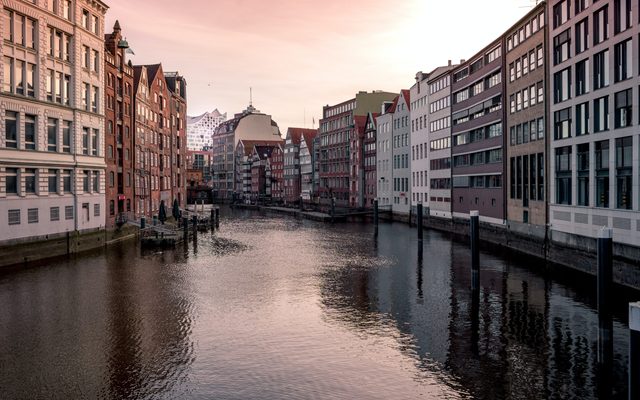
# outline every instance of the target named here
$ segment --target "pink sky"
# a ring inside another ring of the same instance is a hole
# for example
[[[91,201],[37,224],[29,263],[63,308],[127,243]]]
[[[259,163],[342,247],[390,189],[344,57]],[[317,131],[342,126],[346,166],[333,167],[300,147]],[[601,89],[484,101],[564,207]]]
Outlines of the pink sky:
[[[178,70],[188,81],[188,115],[197,115],[217,108],[229,116],[245,108],[249,100],[249,87],[253,88],[254,107],[273,116],[283,134],[289,126],[304,127],[311,127],[313,117],[317,123],[324,105],[349,99],[359,90],[381,90],[397,92],[412,85],[416,71],[427,72],[450,59],[468,58],[498,36],[526,13],[534,2],[525,0],[404,0],[393,2],[378,0],[180,0],[105,0],[109,6],[105,31],[110,32],[116,18],[120,21],[123,31],[136,55],[131,58],[135,65],[162,62],[165,71]]]

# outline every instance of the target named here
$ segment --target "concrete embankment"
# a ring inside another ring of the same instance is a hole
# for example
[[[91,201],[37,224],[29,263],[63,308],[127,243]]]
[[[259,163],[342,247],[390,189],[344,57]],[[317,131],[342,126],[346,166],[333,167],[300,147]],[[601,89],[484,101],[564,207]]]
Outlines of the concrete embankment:
[[[136,238],[138,230],[137,226],[126,225],[121,228],[116,230],[96,230],[81,232],[67,232],[62,234],[52,235],[26,240],[15,240],[0,246],[0,267],[13,266],[41,260],[85,252],[107,246],[122,241]]]

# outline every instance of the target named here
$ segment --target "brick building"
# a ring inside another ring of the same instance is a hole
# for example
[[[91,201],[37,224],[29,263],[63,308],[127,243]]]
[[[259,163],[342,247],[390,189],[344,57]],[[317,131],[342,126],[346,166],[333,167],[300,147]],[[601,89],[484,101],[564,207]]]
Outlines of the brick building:
[[[106,180],[106,227],[111,228],[116,226],[116,222],[122,223],[132,217],[134,195],[133,172],[133,134],[134,120],[132,111],[133,105],[133,67],[126,59],[126,52],[129,46],[122,35],[120,24],[116,21],[111,34],[105,34],[105,55],[104,59],[105,73],[105,160],[107,165]],[[82,135],[85,141],[87,135]],[[89,146],[83,143],[83,147]]]

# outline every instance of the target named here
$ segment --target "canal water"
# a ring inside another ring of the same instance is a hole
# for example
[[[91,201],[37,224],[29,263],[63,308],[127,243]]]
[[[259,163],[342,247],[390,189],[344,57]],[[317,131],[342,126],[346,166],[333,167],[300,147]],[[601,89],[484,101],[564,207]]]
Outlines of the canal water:
[[[438,232],[426,232],[422,244],[416,240],[416,231],[403,224],[381,224],[376,238],[372,225],[356,223],[330,225],[253,212],[224,210],[220,232],[201,234],[196,241],[169,251],[143,251],[130,242],[99,252],[0,273],[0,399],[79,398],[140,399],[554,399],[627,398],[628,327],[626,301],[638,299],[622,292],[615,306],[612,365],[604,370],[597,363],[598,316],[595,307],[595,279],[571,273],[544,274],[540,262],[493,251],[481,253],[481,293],[474,303],[470,290],[469,247]]]

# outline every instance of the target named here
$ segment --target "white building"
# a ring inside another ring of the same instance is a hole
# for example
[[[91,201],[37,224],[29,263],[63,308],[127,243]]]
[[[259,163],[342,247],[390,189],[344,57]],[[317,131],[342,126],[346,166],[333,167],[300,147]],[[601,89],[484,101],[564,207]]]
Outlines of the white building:
[[[410,138],[410,91],[403,89],[395,105],[392,128],[392,188],[393,192],[392,209],[393,213],[409,214],[410,210],[411,189],[410,184],[411,171],[410,166],[411,149]]]
[[[187,116],[187,149],[193,151],[200,151],[205,148],[211,148],[213,144],[213,140],[212,138],[216,128],[227,119],[227,113],[221,114],[216,108],[214,111],[205,113],[195,117]]]
[[[428,96],[429,94],[427,81],[428,75],[421,72],[416,73],[416,83],[410,88],[411,108],[410,112],[411,126],[411,161],[410,165],[411,171],[411,181],[412,195],[411,202],[412,206],[422,203],[425,207],[429,207],[428,186],[428,145],[429,141],[428,130]]]
[[[2,8],[1,26],[3,42],[0,51],[4,66],[0,71],[0,125],[2,129],[0,136],[0,243],[47,238],[72,231],[84,231],[105,227],[105,204],[104,179],[106,168],[104,157],[104,107],[103,103],[104,61],[104,15],[108,7],[101,0],[21,1],[1,0]]]
[[[446,218],[452,218],[451,187],[451,145],[442,145],[443,142],[450,141],[451,129],[451,70],[456,67],[449,62],[448,66],[440,67],[431,72],[428,79],[429,102],[428,107],[429,116],[428,135],[428,142],[424,142],[424,152],[428,154],[429,161],[426,175],[429,177],[429,209],[430,215]]]
[[[381,115],[376,118],[376,157],[377,166],[376,170],[377,188],[377,195],[380,206],[391,206],[393,197],[393,173],[392,169],[393,157],[392,145],[393,139],[392,135],[393,117],[393,111],[397,101],[397,97],[393,103],[383,103],[381,110]]]

